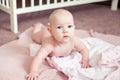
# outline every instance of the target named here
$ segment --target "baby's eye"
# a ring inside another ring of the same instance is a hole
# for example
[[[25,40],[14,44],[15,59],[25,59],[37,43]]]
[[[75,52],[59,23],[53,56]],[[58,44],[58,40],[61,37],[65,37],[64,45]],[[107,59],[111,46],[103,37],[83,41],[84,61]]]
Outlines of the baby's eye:
[[[72,28],[72,25],[68,25],[68,28]]]
[[[58,26],[57,29],[61,29],[62,27],[63,26]]]

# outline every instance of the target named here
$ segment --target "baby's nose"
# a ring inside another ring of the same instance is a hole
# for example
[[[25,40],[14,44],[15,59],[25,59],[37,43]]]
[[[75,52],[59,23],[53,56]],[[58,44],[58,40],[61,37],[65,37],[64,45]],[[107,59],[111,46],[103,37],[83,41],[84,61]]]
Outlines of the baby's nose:
[[[68,33],[68,30],[67,29],[63,29],[63,33]]]

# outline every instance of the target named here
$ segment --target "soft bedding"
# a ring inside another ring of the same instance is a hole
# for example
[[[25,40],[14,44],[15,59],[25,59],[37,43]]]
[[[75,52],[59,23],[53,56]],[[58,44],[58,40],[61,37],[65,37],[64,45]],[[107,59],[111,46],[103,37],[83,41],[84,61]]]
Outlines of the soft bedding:
[[[32,59],[34,54],[33,54],[29,54],[33,52],[34,53],[34,51],[30,52],[31,50],[31,45],[34,48],[33,44],[35,44],[31,39],[31,35],[32,27],[31,27],[20,35],[18,40],[15,40],[4,45],[0,47],[0,80],[25,80],[25,75],[28,73],[30,64]],[[38,80],[67,80],[69,79],[69,75],[68,77],[61,72],[62,71],[57,71],[57,70],[49,66],[48,62],[45,60],[40,67],[40,70],[41,72],[39,77]],[[120,37],[115,36],[111,35],[106,35],[99,33],[95,32],[93,36],[94,37],[101,39],[108,42],[113,45],[116,46],[120,45]],[[117,65],[111,73],[105,80],[120,80],[120,76],[119,78],[120,72],[120,64],[117,63]],[[80,30],[76,30],[76,33],[79,37],[83,39],[83,38],[90,37],[90,35],[88,31]],[[85,79],[84,77],[81,77],[81,80]],[[90,76],[92,76],[89,73],[87,74]],[[103,59],[107,59],[105,56]],[[89,78],[85,78],[87,79],[85,80],[89,80]],[[110,54],[115,54],[111,52]],[[93,61],[93,63],[95,63],[94,60]],[[119,52],[118,54],[120,54]],[[91,58],[93,59],[95,58]],[[78,79],[80,80],[80,78]],[[91,71],[90,72],[91,74]],[[116,75],[117,74],[119,75]]]
[[[52,56],[54,57],[48,57],[47,59],[50,64],[52,63],[56,64],[55,67],[57,69],[62,72],[66,75],[67,75],[69,80],[84,80],[82,79],[87,80],[120,80],[120,69],[119,71],[120,67],[120,46],[115,46],[99,39],[95,38],[84,38],[86,39],[82,39],[82,40],[87,47],[88,47],[90,56],[89,59],[90,57],[90,63],[91,67],[89,68],[81,68],[81,64],[80,63],[82,56],[76,51],[71,52],[71,54],[69,56],[65,57],[58,57]]]

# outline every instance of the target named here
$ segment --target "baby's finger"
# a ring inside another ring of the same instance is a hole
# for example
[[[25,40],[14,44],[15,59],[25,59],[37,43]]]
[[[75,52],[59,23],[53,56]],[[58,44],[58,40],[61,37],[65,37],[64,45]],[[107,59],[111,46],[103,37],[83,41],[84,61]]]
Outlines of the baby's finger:
[[[35,76],[33,80],[37,80],[37,76],[36,78]]]
[[[29,80],[29,75],[26,75],[25,78],[27,80]]]
[[[87,64],[85,63],[83,63],[82,66],[82,68],[87,68]]]
[[[28,79],[26,78],[30,75],[26,75],[25,78]]]
[[[30,80],[34,80],[34,76],[32,76]]]
[[[27,80],[31,80],[31,77],[29,76],[25,79]]]
[[[84,64],[83,63],[81,67],[84,68]]]
[[[38,76],[35,76],[33,80],[37,80]]]

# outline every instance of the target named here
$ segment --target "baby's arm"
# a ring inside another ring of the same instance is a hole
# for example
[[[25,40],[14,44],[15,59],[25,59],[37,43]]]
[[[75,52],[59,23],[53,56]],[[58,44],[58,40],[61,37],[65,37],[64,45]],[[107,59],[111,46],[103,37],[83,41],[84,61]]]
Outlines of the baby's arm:
[[[75,37],[74,41],[75,49],[77,49],[77,51],[79,51],[81,53],[82,57],[81,64],[82,62],[82,67],[84,68],[88,68],[89,66],[89,53],[88,49],[78,37]]]
[[[26,75],[26,80],[37,80],[39,73],[39,68],[43,60],[48,56],[51,51],[52,51],[53,47],[51,44],[44,44],[46,45],[42,45],[42,46],[39,50],[37,54],[34,58],[30,67],[30,71],[28,75]]]

